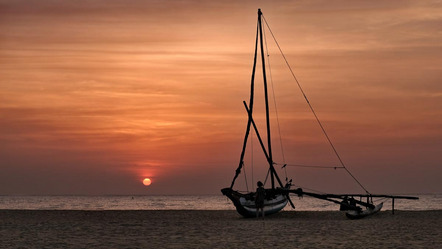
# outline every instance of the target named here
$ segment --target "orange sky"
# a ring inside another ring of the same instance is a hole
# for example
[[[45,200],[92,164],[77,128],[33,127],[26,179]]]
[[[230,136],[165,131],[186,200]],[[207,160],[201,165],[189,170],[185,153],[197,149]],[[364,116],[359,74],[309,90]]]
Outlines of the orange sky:
[[[229,186],[238,162],[247,120],[242,101],[248,99],[256,24],[256,9],[261,8],[304,89],[347,166],[372,193],[415,193],[442,192],[442,150],[442,3],[438,1],[227,1],[92,1],[26,1],[0,0],[0,194],[218,194],[220,188]],[[269,39],[273,78],[286,160],[294,164],[336,164],[299,92]],[[335,180],[346,179],[341,172],[317,171],[290,167],[289,172],[296,184],[331,192],[360,190],[352,183],[336,184]],[[152,185],[148,187],[141,185],[144,177],[152,178]],[[275,153],[276,160],[281,160],[280,154]]]

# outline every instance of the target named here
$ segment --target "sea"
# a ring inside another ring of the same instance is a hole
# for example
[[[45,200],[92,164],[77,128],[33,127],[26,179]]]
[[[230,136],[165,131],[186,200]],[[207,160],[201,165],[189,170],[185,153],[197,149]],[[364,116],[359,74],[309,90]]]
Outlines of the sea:
[[[229,199],[222,195],[160,195],[156,196],[140,195],[132,195],[115,196],[111,195],[97,196],[14,196],[4,195],[0,197],[0,209],[7,210],[234,210],[235,208]],[[396,199],[394,204],[395,210],[412,210],[416,211],[431,210],[442,210],[442,193],[440,194],[428,194],[410,195],[419,197],[419,200]],[[293,196],[291,198],[296,207],[296,210],[303,211],[335,211],[340,208],[337,204],[318,199],[307,197],[300,198]],[[375,203],[384,202],[384,206],[383,210],[391,210],[392,206],[391,199],[375,200]],[[285,210],[293,210],[288,204]]]

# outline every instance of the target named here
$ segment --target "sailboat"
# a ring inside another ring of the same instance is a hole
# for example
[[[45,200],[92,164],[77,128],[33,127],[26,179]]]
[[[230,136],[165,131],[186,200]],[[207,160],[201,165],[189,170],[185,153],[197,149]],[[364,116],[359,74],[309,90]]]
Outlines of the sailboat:
[[[267,23],[262,14],[261,9],[258,9],[258,14],[257,27],[253,65],[252,69],[251,86],[249,103],[243,101],[244,106],[248,117],[247,126],[239,162],[232,181],[230,187],[221,189],[222,194],[229,198],[232,202],[239,214],[245,217],[258,217],[262,211],[261,215],[265,216],[277,213],[284,209],[289,204],[294,209],[295,207],[290,198],[290,194],[295,194],[298,196],[307,196],[335,203],[339,205],[341,211],[346,211],[346,216],[351,219],[357,219],[372,215],[380,211],[383,206],[382,202],[374,206],[373,197],[380,197],[393,199],[392,211],[394,212],[394,199],[419,199],[416,197],[409,196],[375,195],[371,194],[354,176],[345,166],[306,96],[283,54],[283,57],[319,125],[341,164],[340,168],[344,169],[364,190],[366,194],[328,194],[309,192],[305,191],[301,188],[291,189],[292,185],[292,180],[285,179],[285,183],[282,182],[275,168],[275,163],[273,159],[272,151],[268,89],[264,49],[263,28],[263,20]],[[266,179],[270,177],[270,187],[265,189],[264,188],[265,196],[263,203],[257,203],[259,189],[255,192],[244,192],[233,189],[237,178],[241,174],[244,163],[244,158],[251,130],[254,131],[266,160],[268,171]],[[265,111],[266,143],[262,138],[255,122],[254,115],[255,79],[256,68],[258,57],[258,49],[260,54],[262,68]],[[281,53],[283,52],[278,45]]]

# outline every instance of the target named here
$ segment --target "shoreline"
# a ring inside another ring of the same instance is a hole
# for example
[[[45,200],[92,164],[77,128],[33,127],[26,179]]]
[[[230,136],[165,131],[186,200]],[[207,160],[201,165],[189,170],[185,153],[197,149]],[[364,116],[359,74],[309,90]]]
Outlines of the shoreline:
[[[35,248],[179,248],[312,248],[438,248],[442,243],[442,210],[428,211],[408,211],[396,210],[393,216],[390,209],[360,220],[348,220],[343,212],[335,211],[286,211],[263,218],[243,218],[235,211],[227,210],[94,210],[0,210],[0,235],[2,239],[2,247],[7,248],[29,247]]]

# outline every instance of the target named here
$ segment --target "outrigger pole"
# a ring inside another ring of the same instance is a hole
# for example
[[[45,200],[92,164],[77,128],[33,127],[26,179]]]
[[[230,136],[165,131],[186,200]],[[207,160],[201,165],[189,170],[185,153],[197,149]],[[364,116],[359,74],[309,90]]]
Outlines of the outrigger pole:
[[[389,195],[379,194],[320,194],[309,192],[304,192],[301,188],[297,188],[299,189],[287,190],[287,192],[297,194],[298,196],[302,196],[304,195],[332,202],[339,204],[342,204],[342,201],[348,198],[358,197],[362,198],[363,197],[367,197],[367,202],[355,200],[352,200],[357,204],[371,208],[373,207],[373,203],[372,205],[368,200],[369,199],[374,197],[375,198],[388,198],[392,199],[392,212],[394,215],[394,204],[395,204],[394,200],[397,199],[403,199],[418,200],[419,198],[418,197],[410,196]],[[340,199],[341,201],[338,201],[334,199]]]

